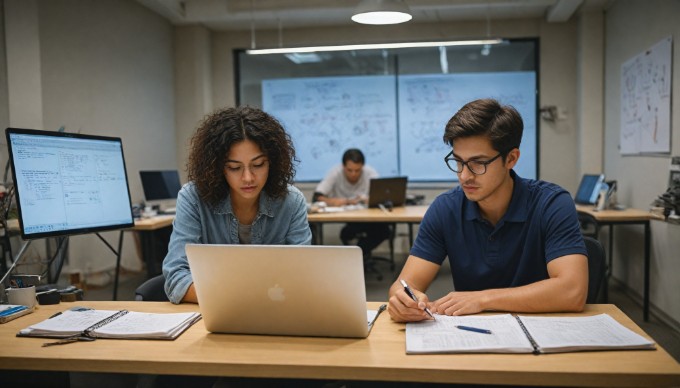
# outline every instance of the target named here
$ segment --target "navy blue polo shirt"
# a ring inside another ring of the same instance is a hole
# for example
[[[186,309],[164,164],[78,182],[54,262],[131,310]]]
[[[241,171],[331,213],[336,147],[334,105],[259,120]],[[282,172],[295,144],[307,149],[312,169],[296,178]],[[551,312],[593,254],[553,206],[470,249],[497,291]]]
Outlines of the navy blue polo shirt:
[[[587,255],[579,224],[575,205],[569,193],[557,185],[545,181],[524,179],[511,170],[510,174],[515,183],[509,208],[495,227],[482,218],[477,203],[468,200],[459,186],[438,196],[428,209],[420,226],[416,240],[409,254],[440,265],[448,255],[456,291],[471,291],[522,286],[549,278],[546,264],[557,257],[573,254]]]

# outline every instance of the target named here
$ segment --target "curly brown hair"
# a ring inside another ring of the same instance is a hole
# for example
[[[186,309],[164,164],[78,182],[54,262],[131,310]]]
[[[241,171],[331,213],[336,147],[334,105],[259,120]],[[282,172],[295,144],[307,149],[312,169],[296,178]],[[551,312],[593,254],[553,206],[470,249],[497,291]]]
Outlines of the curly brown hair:
[[[292,180],[295,174],[295,165],[297,161],[292,140],[278,120],[258,108],[244,106],[218,110],[207,116],[198,127],[191,140],[190,151],[187,166],[189,179],[196,185],[200,198],[211,206],[215,206],[229,196],[229,187],[224,175],[224,169],[226,158],[232,146],[247,139],[257,144],[269,160],[269,174],[263,190],[271,197],[282,198],[287,194],[287,186]]]

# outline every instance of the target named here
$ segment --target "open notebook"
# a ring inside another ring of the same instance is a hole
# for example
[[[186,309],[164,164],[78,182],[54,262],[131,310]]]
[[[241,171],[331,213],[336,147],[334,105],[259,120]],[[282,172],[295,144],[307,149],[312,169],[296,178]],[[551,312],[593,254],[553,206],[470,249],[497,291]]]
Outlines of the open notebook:
[[[369,334],[370,326],[367,315],[362,253],[360,248],[352,246],[235,245],[217,245],[187,244],[186,250],[201,312],[207,330],[218,333],[231,333],[364,338]]]
[[[434,353],[550,353],[595,350],[656,349],[653,342],[628,329],[606,314],[582,317],[559,317],[519,316],[508,314],[482,316],[437,316],[437,321],[426,321],[406,324],[406,354]]]

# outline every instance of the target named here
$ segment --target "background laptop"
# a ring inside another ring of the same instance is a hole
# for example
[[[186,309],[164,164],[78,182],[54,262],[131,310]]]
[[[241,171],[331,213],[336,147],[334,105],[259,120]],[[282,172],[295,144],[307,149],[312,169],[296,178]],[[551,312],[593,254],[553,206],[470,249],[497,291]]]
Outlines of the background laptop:
[[[604,174],[585,174],[582,178],[575,197],[574,200],[577,204],[596,204],[601,186],[604,181]]]
[[[208,332],[231,333],[364,338],[368,335],[367,312],[362,250],[355,246],[234,245],[187,244],[186,250],[202,316]]]
[[[369,194],[368,207],[378,207],[379,203],[385,205],[387,201],[392,203],[390,204],[395,207],[404,205],[406,197],[407,183],[407,177],[392,177],[388,178],[374,178],[370,180]]]

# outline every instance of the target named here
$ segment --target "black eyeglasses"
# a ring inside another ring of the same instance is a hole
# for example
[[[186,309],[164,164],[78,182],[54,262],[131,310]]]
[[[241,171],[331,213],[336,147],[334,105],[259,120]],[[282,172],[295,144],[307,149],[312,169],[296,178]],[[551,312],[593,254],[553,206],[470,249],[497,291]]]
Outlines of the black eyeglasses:
[[[493,162],[500,157],[504,153],[500,153],[491,159],[485,161],[479,160],[475,160],[463,161],[458,159],[453,156],[453,149],[450,153],[445,156],[444,160],[450,170],[458,174],[463,172],[464,167],[467,166],[471,173],[475,175],[482,175],[486,173],[487,166]]]

